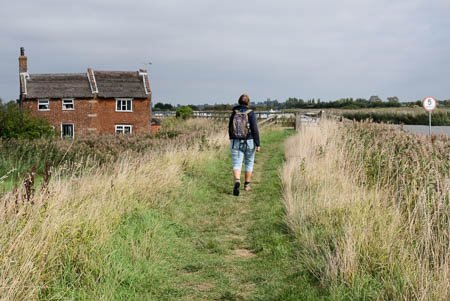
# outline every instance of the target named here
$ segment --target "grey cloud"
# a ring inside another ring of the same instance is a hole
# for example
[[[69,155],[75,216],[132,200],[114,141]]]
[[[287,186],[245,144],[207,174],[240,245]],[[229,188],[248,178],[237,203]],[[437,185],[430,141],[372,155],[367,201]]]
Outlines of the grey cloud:
[[[135,0],[119,2],[101,0],[59,1],[34,1],[4,2],[0,14],[0,42],[1,46],[0,97],[7,99],[16,98],[18,89],[17,70],[18,47],[24,46],[28,55],[30,72],[83,72],[88,67],[110,70],[118,69],[133,70],[142,67],[144,62],[152,61],[151,80],[155,101],[167,101],[177,103],[232,102],[245,90],[256,100],[263,100],[269,97],[282,100],[291,96],[307,98],[316,97],[327,100],[343,97],[369,97],[372,93],[384,97],[396,95],[402,100],[418,99],[431,94],[438,98],[449,98],[450,94],[446,86],[450,72],[449,41],[448,36],[450,5],[448,1],[405,0],[281,1],[210,1],[204,0],[182,1],[143,1]]]

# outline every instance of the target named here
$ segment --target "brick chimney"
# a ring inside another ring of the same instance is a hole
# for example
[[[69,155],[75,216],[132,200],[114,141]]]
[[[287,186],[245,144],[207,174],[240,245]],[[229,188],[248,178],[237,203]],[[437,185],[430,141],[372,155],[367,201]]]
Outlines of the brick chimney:
[[[19,65],[19,73],[24,73],[28,72],[27,65],[27,57],[25,56],[25,52],[24,47],[22,47],[20,48]]]

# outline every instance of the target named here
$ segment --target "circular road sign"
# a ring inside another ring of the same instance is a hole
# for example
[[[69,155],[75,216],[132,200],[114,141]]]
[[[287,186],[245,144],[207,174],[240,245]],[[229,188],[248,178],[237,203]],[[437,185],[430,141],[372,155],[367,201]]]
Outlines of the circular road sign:
[[[430,96],[425,98],[422,103],[425,110],[429,111],[433,111],[436,107],[437,106],[437,102],[436,99]]]

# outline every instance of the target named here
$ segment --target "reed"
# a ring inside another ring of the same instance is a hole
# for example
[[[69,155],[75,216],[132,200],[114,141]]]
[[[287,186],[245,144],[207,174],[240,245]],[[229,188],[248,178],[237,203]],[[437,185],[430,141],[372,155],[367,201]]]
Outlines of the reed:
[[[450,228],[449,224],[450,174],[450,140],[444,136],[432,138],[405,133],[391,126],[366,123],[339,124],[331,121],[324,121],[317,127],[303,128],[299,134],[289,139],[286,144],[286,154],[287,160],[282,172],[283,200],[286,210],[286,222],[295,234],[299,244],[299,255],[310,271],[324,286],[328,286],[335,295],[351,295],[350,299],[417,300],[449,300]]]
[[[402,124],[413,125],[429,125],[429,120],[428,113],[423,110],[419,111],[408,111],[404,112],[400,111],[358,111],[346,112],[342,113],[342,116],[348,119],[357,121],[372,120],[373,122],[384,123]],[[443,110],[432,113],[432,126],[450,126],[450,111],[446,110]]]

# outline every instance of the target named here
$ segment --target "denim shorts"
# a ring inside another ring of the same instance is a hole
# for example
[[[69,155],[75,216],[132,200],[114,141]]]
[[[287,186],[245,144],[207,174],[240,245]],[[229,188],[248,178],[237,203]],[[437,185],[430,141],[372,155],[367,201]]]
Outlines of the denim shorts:
[[[230,147],[232,158],[233,166],[233,170],[241,170],[243,159],[245,163],[245,171],[252,171],[253,169],[255,155],[256,149],[253,139],[244,140],[238,139],[230,139]]]

